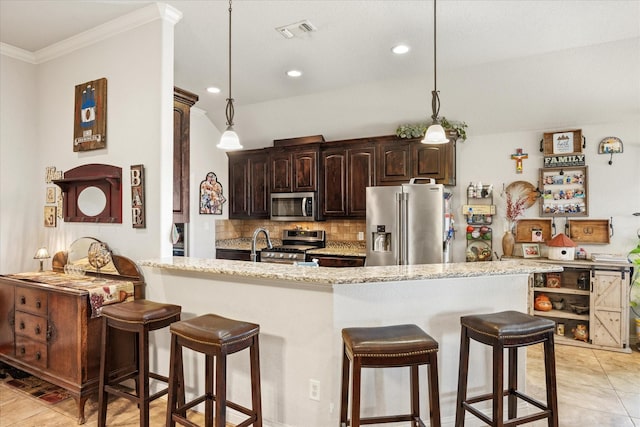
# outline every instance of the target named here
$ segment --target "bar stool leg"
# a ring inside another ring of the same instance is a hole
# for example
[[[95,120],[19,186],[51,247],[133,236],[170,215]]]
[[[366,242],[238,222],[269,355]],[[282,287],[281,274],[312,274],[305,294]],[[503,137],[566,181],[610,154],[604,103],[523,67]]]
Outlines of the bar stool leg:
[[[216,357],[216,379],[215,383],[216,395],[216,401],[215,422],[216,427],[226,427],[226,376],[227,356],[224,352]]]
[[[495,344],[493,348],[493,417],[493,421],[495,426],[499,427],[503,426],[503,397],[504,387],[503,383],[504,367],[504,358],[503,345]]]
[[[465,420],[465,411],[462,403],[467,400],[467,382],[469,358],[469,346],[470,340],[468,336],[468,332],[466,327],[462,326],[461,331],[460,357],[459,366],[458,387],[455,426],[458,427],[463,427]]]
[[[262,427],[261,395],[260,373],[259,350],[259,337],[255,336],[253,344],[250,348],[250,361],[251,373],[252,395],[252,408],[256,415],[256,422],[254,423],[254,427]]]
[[[419,390],[418,365],[412,365],[410,368],[411,372],[410,376],[411,404],[412,426],[418,427],[418,423],[417,420],[420,415]]]
[[[205,354],[205,397],[206,395],[205,404],[205,426],[213,426],[214,407],[214,371],[213,367],[214,363],[214,357],[209,354]],[[215,379],[219,382],[221,377],[216,377]]]
[[[350,427],[360,427],[360,408],[361,398],[360,394],[361,390],[361,361],[359,357],[354,356],[353,360],[352,387],[352,403],[351,420]]]
[[[440,427],[441,418],[440,415],[439,392],[438,373],[437,352],[432,352],[429,357],[428,376],[429,408],[430,412],[430,427]]]
[[[110,341],[108,331],[107,320],[106,318],[102,320],[101,354],[100,365],[99,396],[98,402],[99,406],[98,427],[106,427],[106,417],[108,397],[104,390],[104,386],[108,383],[108,377],[109,367],[106,355],[106,349],[109,348]]]
[[[340,423],[341,427],[346,427],[347,423],[348,404],[348,396],[350,373],[350,361],[347,355],[346,348],[343,344],[342,376],[341,397],[340,416]]]
[[[508,384],[509,395],[508,396],[508,418],[512,419],[517,417],[517,398],[515,394],[514,394],[517,389],[518,358],[518,349],[514,347],[515,348],[509,348]]]
[[[545,365],[546,382],[547,402],[547,406],[551,412],[551,413],[548,419],[548,427],[558,427],[559,423],[558,416],[557,393],[556,374],[554,342],[554,337],[553,332],[549,332],[547,339],[544,343]]]
[[[182,347],[178,346],[177,337],[172,334],[171,336],[170,355],[169,388],[167,401],[167,414],[166,427],[175,427],[175,422],[173,419],[173,414],[179,406],[184,405],[184,384],[182,370]],[[186,414],[178,413],[182,415]]]
[[[149,427],[149,346],[149,331],[147,326],[142,326],[138,332],[137,330],[138,342],[138,404],[140,412],[140,427]]]

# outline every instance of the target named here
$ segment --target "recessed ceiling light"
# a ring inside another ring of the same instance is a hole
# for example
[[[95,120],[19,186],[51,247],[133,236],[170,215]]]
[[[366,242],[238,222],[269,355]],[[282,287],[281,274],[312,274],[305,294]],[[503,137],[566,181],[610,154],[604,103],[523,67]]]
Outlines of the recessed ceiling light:
[[[392,48],[392,52],[396,54],[405,54],[410,50],[409,46],[402,44],[395,46]]]
[[[206,91],[213,94],[217,94],[221,92],[221,90],[219,88],[215,87],[209,87],[205,90],[208,90]]]
[[[290,77],[300,77],[302,74],[302,72],[298,70],[288,70],[286,74]]]

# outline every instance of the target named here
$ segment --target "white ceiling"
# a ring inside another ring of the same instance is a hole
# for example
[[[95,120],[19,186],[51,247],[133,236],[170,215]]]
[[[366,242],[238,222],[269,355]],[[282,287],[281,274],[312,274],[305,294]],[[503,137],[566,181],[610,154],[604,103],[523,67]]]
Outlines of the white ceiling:
[[[358,84],[391,79],[413,78],[423,75],[431,88],[433,77],[433,1],[317,0],[236,0],[233,4],[232,46],[233,92],[237,107],[273,100],[330,91]],[[640,0],[439,0],[438,5],[438,73],[484,64],[625,39],[640,37]],[[205,111],[219,129],[224,127],[224,105],[228,90],[228,1],[200,1],[176,0],[166,2],[184,14],[175,29],[175,84],[201,96],[197,106]],[[24,0],[0,0],[0,42],[32,52],[39,50],[152,3],[148,1]],[[307,19],[319,30],[291,39],[284,39],[274,28]],[[401,41],[411,46],[410,53],[401,57],[392,55],[389,49]],[[303,77],[294,81],[284,75],[291,68],[303,70]],[[205,88],[212,85],[220,87],[223,93],[216,95],[206,93]]]

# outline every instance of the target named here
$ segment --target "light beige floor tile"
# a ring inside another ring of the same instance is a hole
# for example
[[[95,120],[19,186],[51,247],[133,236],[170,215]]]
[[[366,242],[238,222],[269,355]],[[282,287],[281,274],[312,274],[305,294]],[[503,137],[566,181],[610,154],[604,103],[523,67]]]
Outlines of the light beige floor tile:
[[[640,418],[640,393],[629,393],[617,391],[617,395],[618,395],[627,411],[630,416],[636,418]]]
[[[0,413],[0,427],[6,427],[16,425],[20,425],[19,423],[23,420],[40,413],[44,412],[48,412],[46,407],[30,397],[18,395],[10,404],[4,405],[1,407],[2,411]]]

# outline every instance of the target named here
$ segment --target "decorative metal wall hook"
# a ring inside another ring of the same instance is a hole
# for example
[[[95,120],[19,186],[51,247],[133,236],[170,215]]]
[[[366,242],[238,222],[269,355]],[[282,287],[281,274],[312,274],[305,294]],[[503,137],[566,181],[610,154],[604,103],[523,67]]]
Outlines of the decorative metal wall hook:
[[[610,159],[608,162],[609,165],[612,165],[613,154],[623,153],[623,144],[620,138],[616,137],[605,137],[599,144],[598,150],[598,154],[610,154]]]

